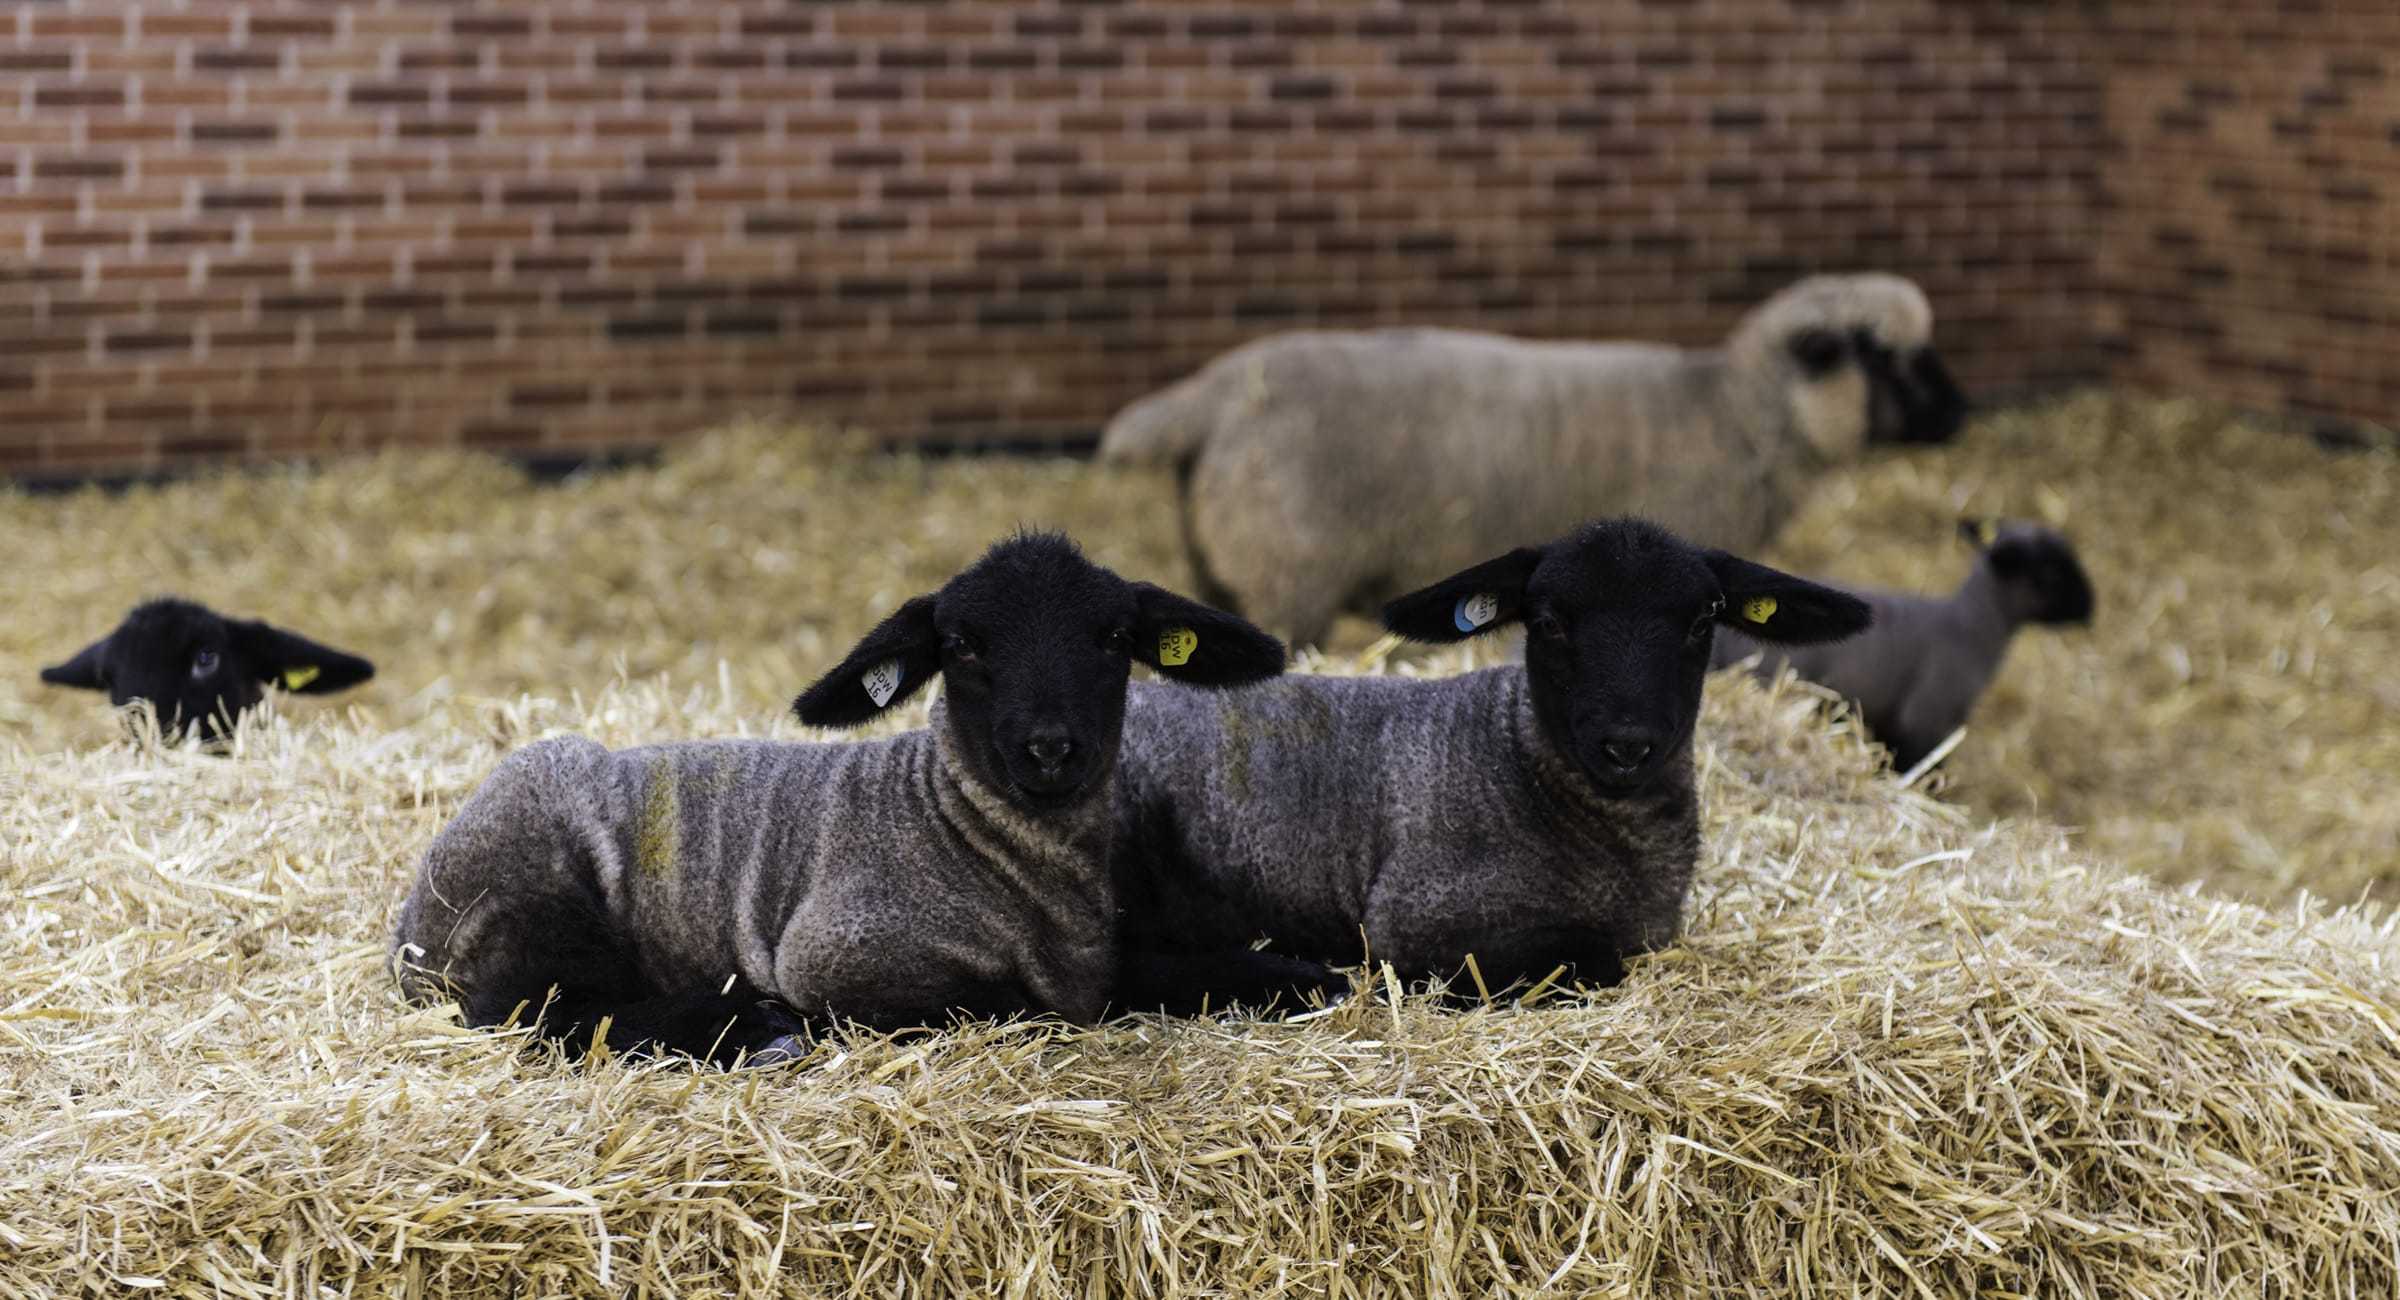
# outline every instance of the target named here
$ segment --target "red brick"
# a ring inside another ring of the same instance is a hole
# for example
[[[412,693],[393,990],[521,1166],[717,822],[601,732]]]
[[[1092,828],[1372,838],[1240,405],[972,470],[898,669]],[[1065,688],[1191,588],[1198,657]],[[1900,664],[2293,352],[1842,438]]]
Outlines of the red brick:
[[[388,442],[606,445],[777,404],[877,421],[895,438],[1047,435],[1089,428],[1146,388],[1265,328],[1423,319],[1565,336],[1609,332],[1702,341],[1782,280],[1864,258],[1919,276],[1933,293],[1948,351],[1983,386],[2112,370],[2198,392],[2388,420],[2400,386],[2382,362],[2400,345],[2400,238],[2385,206],[2400,188],[2387,68],[2400,65],[2400,23],[2369,7],[2230,0],[2220,7],[2122,1],[1967,13],[1937,0],[1720,0],[1708,5],[258,6],[245,25],[217,12],[144,12],[138,38],[113,13],[33,12],[33,39],[0,49],[0,77],[15,76],[26,115],[0,122],[0,205],[47,332],[0,339],[0,426],[36,428],[9,446],[73,460],[180,461]],[[133,384],[175,433],[105,435],[75,406],[64,447],[40,427],[9,424],[49,383],[108,399]],[[613,364],[682,370],[677,382],[598,384]]]

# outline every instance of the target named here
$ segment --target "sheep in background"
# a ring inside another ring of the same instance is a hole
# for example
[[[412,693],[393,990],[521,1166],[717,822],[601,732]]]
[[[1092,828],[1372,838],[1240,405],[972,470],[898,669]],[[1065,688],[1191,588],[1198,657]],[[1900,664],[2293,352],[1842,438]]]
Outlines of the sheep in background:
[[[1587,983],[1616,983],[1626,957],[1666,944],[1676,933],[1700,843],[1692,745],[1714,628],[1740,625],[1771,641],[1810,644],[1863,629],[1870,613],[1856,598],[1717,551],[1699,549],[1646,522],[1599,522],[1544,546],[1516,549],[1391,603],[1384,614],[1390,629],[1417,641],[1452,642],[1521,623],[1528,628],[1525,662],[1446,678],[1294,676],[1215,697],[1137,687],[1128,711],[1118,797],[1125,951],[1220,951],[1262,936],[1288,955],[1346,965],[1371,955],[1410,979],[1442,977],[1456,990],[1542,979],[1562,964]],[[1126,1001],[1184,1011],[1205,986],[1157,987],[1127,978]]]
[[[1111,799],[1130,665],[1138,660],[1182,684],[1222,688],[1280,673],[1283,647],[1248,623],[1090,563],[1066,537],[1044,533],[1005,540],[936,592],[907,600],[793,705],[811,725],[845,727],[866,722],[940,675],[946,684],[928,728],[855,743],[697,742],[612,751],[580,738],[545,740],[505,759],[428,848],[397,925],[392,961],[406,995],[419,1003],[456,995],[471,1027],[522,1019],[578,1055],[607,1018],[616,1051],[733,1060],[835,1017],[885,1029],[939,1022],[949,1015],[1054,1014],[1081,1024],[1099,1017],[1113,985],[1117,917],[1109,874]],[[1261,957],[1274,978],[1301,964]]]
[[[1878,442],[1947,442],[1959,429],[1965,401],[1932,348],[1930,305],[1914,283],[1885,273],[1805,278],[1747,314],[1720,349],[1694,350],[1644,343],[1540,342],[1445,329],[1282,333],[1234,349],[1182,382],[1127,407],[1106,429],[1099,453],[1106,462],[1174,465],[1179,476],[1186,546],[1207,599],[1251,617],[1297,646],[1320,641],[1338,612],[1356,612],[1504,549],[1554,535],[1595,514],[1646,515],[1698,543],[1750,552],[1779,532],[1814,477]]]
[[[41,669],[40,680],[55,685],[107,692],[114,707],[144,701],[150,705],[163,734],[172,740],[196,725],[204,742],[214,745],[229,736],[238,718],[257,705],[269,686],[300,694],[328,694],[367,682],[375,672],[371,662],[257,620],[230,620],[197,603],[164,597],[144,602],[131,610],[115,630],[63,663]]]
[[[1979,551],[1976,565],[1958,589],[1946,598],[1846,586],[1874,607],[1874,626],[1864,634],[1833,646],[1765,646],[1735,630],[1719,637],[1711,666],[1725,667],[1756,656],[1752,671],[1766,678],[1788,665],[1796,674],[1853,700],[1869,732],[1889,749],[1899,770],[1911,770],[1963,723],[2000,668],[2014,634],[2022,625],[2088,625],[2094,608],[2093,589],[2072,544],[2063,535],[2034,523],[2011,521],[1994,524],[1969,519],[1960,523],[1959,534]]]

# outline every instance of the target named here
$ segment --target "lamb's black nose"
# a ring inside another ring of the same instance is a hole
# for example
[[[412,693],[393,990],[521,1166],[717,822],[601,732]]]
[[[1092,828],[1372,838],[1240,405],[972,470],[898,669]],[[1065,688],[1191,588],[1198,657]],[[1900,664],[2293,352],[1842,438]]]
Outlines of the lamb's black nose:
[[[1609,760],[1618,767],[1629,771],[1637,767],[1650,756],[1656,746],[1647,735],[1638,733],[1622,733],[1604,738],[1601,748]]]
[[[1052,733],[1034,736],[1027,741],[1026,749],[1036,762],[1044,768],[1056,768],[1070,756],[1073,750],[1073,743],[1065,735]]]

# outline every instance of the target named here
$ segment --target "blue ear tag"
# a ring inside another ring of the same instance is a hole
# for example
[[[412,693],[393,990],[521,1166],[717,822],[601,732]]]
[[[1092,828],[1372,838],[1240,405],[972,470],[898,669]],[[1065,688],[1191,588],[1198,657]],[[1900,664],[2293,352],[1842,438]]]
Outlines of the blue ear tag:
[[[1454,625],[1460,633],[1472,633],[1493,622],[1497,616],[1499,605],[1498,598],[1494,593],[1482,592],[1463,597],[1457,603],[1454,609]]]

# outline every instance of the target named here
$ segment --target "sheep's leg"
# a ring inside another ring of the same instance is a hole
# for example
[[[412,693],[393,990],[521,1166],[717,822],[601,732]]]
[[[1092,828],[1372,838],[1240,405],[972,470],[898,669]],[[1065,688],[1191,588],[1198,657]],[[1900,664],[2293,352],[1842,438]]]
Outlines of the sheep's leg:
[[[614,1004],[590,999],[559,998],[545,1011],[543,1029],[572,1056],[580,1057],[604,1017],[608,1023],[607,1043],[614,1054],[637,1057],[677,1055],[727,1066],[785,1040],[799,1040],[809,1029],[800,1019],[750,989],[739,986],[725,993],[671,995]],[[548,1028],[554,1021],[564,1028],[553,1035]]]
[[[478,1028],[530,1022],[542,1039],[558,1043],[571,1060],[583,1057],[604,1018],[610,1024],[607,1041],[612,1051],[624,1055],[680,1054],[726,1063],[740,1050],[756,1050],[799,1025],[796,1020],[760,1008],[761,996],[741,985],[719,994],[662,994],[640,975],[636,956],[614,937],[605,920],[584,904],[564,899],[519,905],[504,924],[477,938],[484,957],[458,997],[468,1026]]]
[[[1513,986],[1530,986],[1556,975],[1555,986],[1613,987],[1623,981],[1625,946],[1610,932],[1583,924],[1519,928],[1473,938],[1455,937],[1443,943],[1438,953],[1414,960],[1394,961],[1397,967],[1414,978],[1439,978],[1445,982],[1447,997],[1452,1003],[1470,1005],[1479,1002],[1484,989],[1495,995]]]
[[[914,981],[914,987],[853,987],[829,990],[822,995],[823,1013],[828,1020],[849,1023],[874,1032],[888,1033],[912,1029],[937,1029],[958,1020],[999,1020],[1040,1017],[1058,1010],[1041,1003],[1020,983],[1013,979],[960,978]],[[1066,1019],[1081,1023],[1093,1018],[1061,1012]]]
[[[1291,1008],[1308,1005],[1310,993],[1320,994],[1329,1003],[1350,992],[1349,978],[1317,962],[1244,947],[1202,952],[1128,951],[1121,953],[1113,1005],[1129,1012],[1157,1010],[1176,1016],[1196,1015],[1237,1004],[1260,1009],[1276,1002]]]

